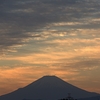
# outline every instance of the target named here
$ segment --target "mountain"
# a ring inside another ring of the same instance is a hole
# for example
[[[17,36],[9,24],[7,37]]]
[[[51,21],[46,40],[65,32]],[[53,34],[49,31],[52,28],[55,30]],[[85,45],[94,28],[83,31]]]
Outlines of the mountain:
[[[30,84],[23,88],[21,88],[15,91],[5,95],[0,96],[0,100],[25,100],[23,99],[27,100],[25,99],[31,100],[35,100],[39,99],[44,100],[56,100],[67,97],[67,94],[70,93],[71,93],[71,96],[75,98],[85,98],[99,95],[99,94],[86,91],[79,88],[70,84],[55,76],[43,76],[43,77]]]

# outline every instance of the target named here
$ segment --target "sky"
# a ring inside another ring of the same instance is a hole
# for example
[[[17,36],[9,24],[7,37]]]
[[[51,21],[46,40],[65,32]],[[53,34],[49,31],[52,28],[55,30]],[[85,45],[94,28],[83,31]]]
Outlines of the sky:
[[[55,75],[72,84],[88,91],[100,93],[100,0],[0,0],[0,95],[8,93],[17,89],[25,86],[43,76],[48,75]]]

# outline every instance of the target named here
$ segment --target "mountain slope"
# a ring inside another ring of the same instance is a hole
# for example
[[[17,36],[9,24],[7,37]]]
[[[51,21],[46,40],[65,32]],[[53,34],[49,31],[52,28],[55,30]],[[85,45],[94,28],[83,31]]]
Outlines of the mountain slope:
[[[88,92],[86,91],[76,87],[66,82],[55,76],[45,76],[41,78],[32,83],[25,87],[17,90],[11,93],[4,95],[0,97],[0,100],[21,100],[25,98],[26,99],[33,99],[37,100],[35,99],[50,100],[56,100],[62,98],[67,97],[67,94],[70,93],[71,93],[71,95],[75,98],[83,98],[90,97],[98,95],[99,94]]]

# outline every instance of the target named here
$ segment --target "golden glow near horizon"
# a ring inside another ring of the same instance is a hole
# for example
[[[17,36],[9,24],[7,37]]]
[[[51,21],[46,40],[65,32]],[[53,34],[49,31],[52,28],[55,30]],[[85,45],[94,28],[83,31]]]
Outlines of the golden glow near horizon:
[[[89,1],[84,0],[82,1],[76,0],[76,3],[72,0],[70,2],[61,0],[55,1],[57,0],[52,0],[52,2],[40,0],[34,1],[29,0],[28,2],[20,0],[18,1],[14,0],[17,2],[9,2],[9,6],[6,2],[4,4],[3,0],[1,3],[4,8],[0,12],[2,16],[0,18],[0,91],[0,95],[4,94],[25,86],[39,78],[45,75],[55,75],[72,84],[89,91],[100,93],[100,36],[100,17],[99,19],[100,13],[99,9],[100,7],[100,0],[87,0]],[[13,8],[11,7],[16,6]],[[84,7],[83,5],[84,2]],[[10,4],[10,9],[9,7]],[[8,17],[3,17],[6,16]]]

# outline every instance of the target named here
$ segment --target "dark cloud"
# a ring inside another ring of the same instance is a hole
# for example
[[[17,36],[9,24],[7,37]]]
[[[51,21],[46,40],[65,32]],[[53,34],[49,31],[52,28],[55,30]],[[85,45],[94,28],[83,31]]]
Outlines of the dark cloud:
[[[39,33],[41,30],[42,29],[50,24],[54,23],[67,22],[78,22],[87,21],[88,18],[98,18],[99,14],[100,3],[99,0],[60,0],[23,0],[8,0],[10,1],[4,0],[0,0],[0,50],[1,52],[5,51],[11,47],[14,46],[21,45],[25,44],[27,39],[35,37],[41,37],[40,33]],[[91,25],[87,26],[90,27],[91,27]],[[86,26],[81,26],[84,27]],[[38,33],[39,35],[36,34]],[[100,23],[99,24],[100,26]],[[93,25],[92,26],[93,28]]]

